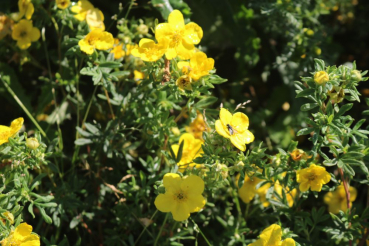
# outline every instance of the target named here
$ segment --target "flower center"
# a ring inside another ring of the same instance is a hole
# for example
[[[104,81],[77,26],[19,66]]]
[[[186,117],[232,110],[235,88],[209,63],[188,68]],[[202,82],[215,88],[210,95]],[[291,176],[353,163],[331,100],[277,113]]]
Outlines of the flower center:
[[[171,47],[177,47],[181,41],[182,40],[182,36],[180,31],[175,31],[171,39],[170,46]]]
[[[180,190],[181,191],[176,192],[174,196],[174,199],[179,202],[183,202],[187,200],[187,196],[184,192]]]
[[[315,180],[317,176],[316,175],[315,173],[312,173],[308,174],[308,180],[311,181]]]
[[[26,36],[27,36],[27,32],[25,31],[21,31],[20,34],[21,39],[22,38]]]

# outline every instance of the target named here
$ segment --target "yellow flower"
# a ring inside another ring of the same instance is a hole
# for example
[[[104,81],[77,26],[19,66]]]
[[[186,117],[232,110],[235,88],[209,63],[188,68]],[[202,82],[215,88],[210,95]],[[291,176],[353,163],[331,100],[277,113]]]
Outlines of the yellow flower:
[[[155,30],[155,38],[158,40],[165,39],[169,39],[169,45],[167,51],[165,52],[166,58],[170,60],[178,56],[182,59],[189,59],[193,53],[194,44],[198,44],[203,36],[203,32],[202,28],[195,23],[191,22],[185,25],[183,16],[181,12],[177,10],[173,10],[169,15],[168,19],[168,23],[162,23],[157,26]]]
[[[6,218],[7,219],[0,218],[1,221],[5,224],[6,224],[6,220],[7,220],[11,223],[9,224],[14,224],[14,216],[11,212],[7,211],[5,212],[4,213],[3,211],[2,216]]]
[[[275,224],[272,224],[272,225],[263,230],[261,234],[259,239],[253,243],[252,243],[247,246],[295,246],[295,242],[292,238],[288,238],[283,241],[281,241],[282,235],[282,229],[279,225]]]
[[[115,37],[114,42],[114,46],[110,53],[114,53],[114,59],[119,59],[123,57],[124,55],[125,57],[125,51],[123,49],[123,44],[120,44],[120,43],[119,39],[116,39]]]
[[[12,231],[8,237],[1,241],[1,245],[6,246],[10,245],[13,246],[40,246],[40,240],[39,236],[35,234],[31,234],[32,230],[32,226],[27,224],[28,223],[22,223],[16,227],[15,231]]]
[[[297,193],[297,189],[294,189],[291,191],[290,192],[288,187],[283,188],[281,184],[280,186],[279,180],[278,182],[277,180],[274,186],[274,190],[282,199],[283,197],[283,193],[282,191],[284,190],[286,197],[287,202],[289,207],[292,207],[294,203],[294,198],[296,197]],[[275,197],[274,199],[276,199]]]
[[[268,184],[265,184],[258,189],[256,190],[256,194],[258,194],[259,198],[260,201],[263,207],[268,207],[270,204],[266,197],[268,189],[271,187],[271,183],[266,183]]]
[[[319,84],[320,85],[324,84],[329,81],[329,76],[327,72],[323,71],[319,71],[314,74],[314,79],[315,83]]]
[[[176,84],[181,91],[188,90],[192,90],[192,85],[191,87],[192,79],[192,78],[187,75],[183,75],[181,76],[176,80]]]
[[[13,24],[13,20],[4,14],[0,13],[0,40],[4,38],[7,35],[12,33],[11,29],[12,29]]]
[[[314,165],[316,164],[312,164],[307,168],[303,169],[296,172],[297,182],[300,183],[299,188],[301,192],[306,192],[310,187],[312,191],[318,191],[320,192],[322,188],[322,185],[327,183],[330,181],[331,177],[324,167],[318,166]]]
[[[11,123],[10,127],[6,126],[0,125],[0,145],[1,145],[7,142],[9,137],[13,137],[21,128],[23,124],[24,120],[23,118],[18,118],[14,120]]]
[[[67,9],[65,8],[69,7],[70,3],[70,0],[56,0],[56,4],[58,8],[63,9]]]
[[[210,70],[214,69],[214,60],[211,58],[207,58],[206,54],[202,52],[197,52],[191,57],[190,62],[178,62],[178,68],[181,69],[184,74],[186,74],[195,81],[199,80],[202,77],[208,75]]]
[[[86,53],[90,55],[94,53],[94,49],[105,50],[112,48],[113,48],[114,43],[114,39],[111,33],[103,31],[100,29],[95,29],[90,32],[90,33],[86,35],[84,39],[80,40],[78,44],[79,44],[81,50]]]
[[[190,125],[185,127],[186,131],[190,133],[197,139],[203,140],[202,135],[204,131],[208,131],[210,130],[205,123],[203,115],[199,112],[197,112],[197,117],[194,121],[190,123]]]
[[[254,141],[254,135],[248,130],[249,122],[248,117],[244,114],[239,112],[232,115],[227,109],[221,108],[219,117],[221,118],[215,122],[215,126],[217,133],[226,138],[230,138],[233,145],[242,151],[246,150],[245,144],[248,144]]]
[[[163,184],[165,188],[165,193],[157,196],[154,203],[157,209],[162,212],[171,212],[175,221],[182,221],[188,219],[191,213],[200,211],[205,205],[206,201],[202,194],[204,190],[204,182],[199,176],[193,175],[182,178],[178,174],[172,173],[168,173],[164,175]]]
[[[40,37],[40,32],[38,28],[34,27],[33,26],[32,21],[22,19],[19,23],[14,26],[12,33],[12,38],[17,41],[17,46],[21,49],[26,49],[30,47],[31,46],[31,42],[33,42],[37,41]]]
[[[179,140],[179,144],[173,145],[172,144],[172,149],[176,156],[178,155],[179,148],[182,141],[184,141],[181,160],[177,163],[180,172],[184,172],[185,171],[187,167],[193,167],[200,168],[201,166],[202,165],[193,163],[193,160],[198,157],[203,153],[201,146],[203,142],[199,139],[195,139],[193,135],[188,133],[183,133]]]
[[[104,20],[104,16],[102,12],[97,8],[92,8],[87,11],[86,17],[86,21],[91,31],[92,30],[97,29],[101,29],[103,32],[105,29]]]
[[[33,5],[31,0],[19,0],[18,2],[19,12],[18,19],[21,19],[24,15],[26,18],[26,19],[30,20],[34,12],[34,5]]]
[[[77,5],[72,6],[71,9],[72,13],[73,12],[77,14],[73,16],[77,19],[77,20],[82,21],[86,19],[87,11],[94,8],[94,6],[87,0],[81,0],[79,1],[78,1]]]
[[[144,79],[145,75],[144,73],[137,70],[134,70],[134,79],[138,85],[143,79]]]
[[[243,186],[240,188],[238,188],[238,184],[240,176],[240,174],[239,173],[236,177],[236,185],[238,189],[238,193],[240,197],[244,203],[249,203],[254,197],[256,193],[256,185],[261,182],[261,179],[254,177],[250,178],[249,176],[245,175]]]
[[[136,57],[140,57],[143,61],[146,61],[151,62],[156,61],[161,58],[164,54],[165,53],[168,42],[167,40],[161,40],[156,44],[153,40],[145,38],[144,38],[140,40],[139,45],[140,46],[137,46],[131,50],[131,54]]]
[[[334,192],[328,192],[324,197],[324,201],[329,207],[328,209],[330,213],[332,213],[337,214],[340,210],[345,212],[347,209],[347,204],[346,193],[343,184],[340,184]],[[352,202],[354,202],[355,201],[357,196],[357,192],[356,188],[351,186],[350,188],[349,186],[350,198],[350,207],[352,206]]]
[[[125,45],[126,51],[125,56],[129,56],[130,55],[132,50],[138,46],[135,44],[131,45],[133,44],[127,44]]]

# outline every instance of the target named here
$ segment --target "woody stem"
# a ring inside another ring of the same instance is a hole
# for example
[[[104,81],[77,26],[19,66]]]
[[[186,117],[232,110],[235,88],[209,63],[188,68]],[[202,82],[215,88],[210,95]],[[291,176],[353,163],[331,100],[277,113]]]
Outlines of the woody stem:
[[[170,75],[170,60],[169,60],[165,58],[164,65],[164,72],[162,82],[162,84],[163,86],[165,82],[169,82],[171,76]]]

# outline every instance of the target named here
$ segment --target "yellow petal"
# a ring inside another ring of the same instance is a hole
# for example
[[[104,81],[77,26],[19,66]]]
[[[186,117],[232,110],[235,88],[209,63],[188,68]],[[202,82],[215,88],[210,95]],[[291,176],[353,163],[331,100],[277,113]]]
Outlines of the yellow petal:
[[[173,145],[171,145],[173,152],[175,155],[176,157],[178,155],[179,145],[177,144]]]
[[[171,194],[159,194],[156,198],[154,203],[157,209],[162,212],[170,212],[173,210],[175,202],[175,200]]]
[[[112,48],[114,45],[114,39],[111,33],[107,32],[103,32],[99,38],[95,43],[96,50],[97,49],[102,50],[106,50]]]
[[[242,151],[245,151],[246,149],[245,141],[241,134],[234,134],[230,136],[231,143],[237,148]]]
[[[35,235],[36,234],[32,234],[30,235],[24,239],[22,243],[19,244],[19,246],[40,246],[40,240],[39,236]]]
[[[0,125],[0,145],[2,145],[4,143],[8,142],[8,138],[11,137],[11,128],[6,126]]]
[[[25,14],[26,19],[30,20],[34,12],[34,5],[31,3],[30,2],[27,6],[27,8]]]
[[[249,246],[265,246],[265,245],[261,239],[260,239],[256,241],[255,242],[248,245]]]
[[[187,43],[192,44],[199,44],[203,36],[203,31],[201,27],[195,23],[191,22],[186,25],[185,28],[184,38]]]
[[[279,245],[280,241],[281,241],[282,231],[280,226],[276,224],[272,224],[272,225],[265,229],[263,231],[260,236],[260,239],[263,241],[264,245]]]
[[[188,176],[182,179],[181,190],[186,191],[189,196],[194,195],[201,195],[204,190],[204,182],[200,177],[195,175],[190,175],[192,176]]]
[[[178,55],[181,59],[185,60],[189,59],[193,56],[195,47],[193,44],[187,45],[185,47],[184,43],[185,44],[184,42],[180,42],[175,48]]]
[[[309,182],[302,182],[301,184],[300,182],[299,188],[301,192],[303,192],[307,191],[310,187],[310,186]]]
[[[205,198],[201,195],[191,195],[190,197],[189,195],[187,202],[189,209],[190,213],[197,212],[201,210],[205,206],[206,202]]]
[[[237,135],[241,135],[238,137],[241,138],[246,142],[244,143],[248,144],[254,141],[255,137],[254,136],[249,130],[246,130],[246,131],[242,133],[238,133]]]
[[[215,124],[215,128],[218,134],[226,138],[230,138],[230,135],[228,131],[223,125],[221,121],[222,120],[216,120]]]
[[[163,180],[163,184],[166,189],[172,189],[179,190],[182,182],[181,178],[179,174],[172,173],[168,173],[164,175]]]
[[[40,30],[38,28],[34,27],[33,27],[31,32],[30,34],[30,38],[32,42],[33,42],[37,41],[40,37]]]
[[[177,52],[175,48],[168,48],[166,52],[165,53],[166,59],[171,60],[175,58],[176,56],[177,58]]]
[[[240,197],[244,203],[249,203],[254,197],[256,193],[255,186],[251,185],[253,184],[248,184],[245,182],[243,186],[238,190],[238,193]],[[236,185],[238,185],[237,183]]]
[[[232,117],[230,125],[234,128],[237,132],[242,133],[247,130],[249,125],[249,121],[248,117],[244,114],[240,112],[236,112]]]
[[[31,235],[32,230],[32,226],[27,224],[28,223],[22,223],[16,227],[14,234],[14,240],[17,241],[22,241],[27,237]]]
[[[79,41],[78,44],[80,47],[81,51],[82,51],[89,55],[93,54],[94,50],[94,47],[92,46],[87,42],[83,39]]]
[[[182,14],[179,10],[175,10],[171,12],[168,17],[168,23],[173,26],[177,29],[180,29],[184,27],[184,19]]]
[[[173,216],[174,220],[179,221],[187,220],[190,215],[190,211],[187,203],[181,202],[177,203],[174,203],[173,210],[171,211]]]
[[[357,190],[356,188],[351,186],[349,189],[350,193],[350,201],[352,202],[356,200],[357,194]]]
[[[182,69],[182,73],[187,74],[189,70],[190,66],[190,63],[189,62],[181,61],[179,62],[178,62],[177,66],[181,71]]]
[[[164,39],[168,39],[166,38],[173,36],[174,32],[174,31],[171,25],[167,23],[163,23],[158,25],[157,24],[155,31],[155,36],[156,40]]]
[[[11,136],[13,136],[15,134],[22,128],[24,120],[21,116],[20,118],[18,118],[12,121],[10,126],[11,130]]]
[[[295,246],[295,242],[292,238],[288,238],[283,241],[281,246]]]
[[[17,41],[17,45],[20,49],[24,49],[22,50],[29,48],[31,46],[31,42],[29,38],[22,38],[24,39],[20,39]]]
[[[322,188],[322,186],[323,184],[319,182],[315,181],[316,182],[310,182],[311,190],[312,191],[316,191],[320,192]]]
[[[224,127],[228,127],[226,126],[231,123],[232,118],[232,114],[226,109],[225,108],[221,108],[219,118],[220,116],[220,119]]]

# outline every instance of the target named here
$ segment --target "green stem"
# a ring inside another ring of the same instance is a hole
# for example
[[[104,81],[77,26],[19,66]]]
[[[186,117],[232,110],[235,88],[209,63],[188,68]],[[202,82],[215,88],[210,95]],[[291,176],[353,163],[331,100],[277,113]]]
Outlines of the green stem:
[[[202,236],[209,246],[211,246],[211,244],[203,233],[200,228],[191,217],[189,219],[193,222],[191,223],[195,223],[194,224],[197,228]]]
[[[87,109],[82,122],[81,126],[83,129],[84,124],[87,119],[88,114],[92,104],[93,99],[98,87],[98,85],[95,86],[95,87],[91,98]]]
[[[137,244],[141,237],[149,226],[150,226],[150,224],[144,227],[144,228],[136,240],[134,244],[134,245],[138,245]],[[150,221],[152,221],[152,220],[155,216],[157,214],[158,210],[156,210],[154,214],[151,216]]]
[[[40,126],[32,115],[21,101],[10,87],[1,77],[1,75],[0,74],[0,79],[3,83],[5,87],[19,105],[31,120],[43,136],[48,140],[49,140],[46,135],[46,134]]]
[[[164,220],[162,225],[156,238],[154,244],[154,246],[156,246],[160,237],[164,226],[169,216],[169,213],[167,213]]]

